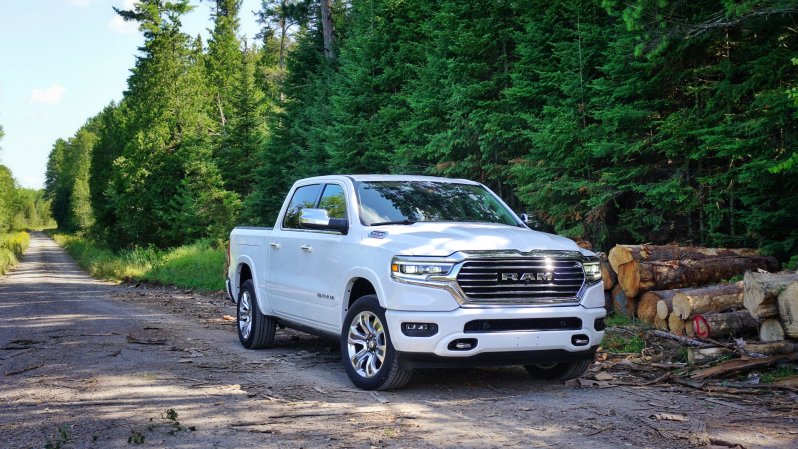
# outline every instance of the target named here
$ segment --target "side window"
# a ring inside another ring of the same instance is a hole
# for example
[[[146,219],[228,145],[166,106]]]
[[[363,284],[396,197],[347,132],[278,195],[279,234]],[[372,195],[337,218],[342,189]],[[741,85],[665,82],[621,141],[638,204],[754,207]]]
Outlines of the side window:
[[[334,184],[327,184],[320,201],[319,208],[327,210],[329,218],[342,219],[347,218],[346,209],[346,200],[343,188],[341,186]]]
[[[301,209],[306,208],[313,208],[317,199],[322,185],[316,184],[300,187],[295,191],[288,206],[282,225],[283,229],[299,229],[299,217]]]

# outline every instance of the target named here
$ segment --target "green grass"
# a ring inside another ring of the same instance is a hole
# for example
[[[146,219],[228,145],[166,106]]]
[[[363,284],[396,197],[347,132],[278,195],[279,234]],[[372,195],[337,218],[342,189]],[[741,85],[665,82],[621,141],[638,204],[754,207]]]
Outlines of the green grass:
[[[645,341],[639,321],[622,315],[610,315],[605,318],[608,327],[601,344],[603,350],[610,353],[633,353],[640,354],[645,347]]]
[[[641,334],[632,332],[628,333],[625,332],[621,333],[608,330],[605,334],[601,344],[602,348],[607,352],[612,353],[631,353],[640,354],[645,347],[645,341]]]
[[[778,380],[798,375],[798,366],[794,365],[785,365],[766,371],[768,372],[763,373],[760,379],[762,383],[772,383]]]
[[[224,289],[223,269],[225,260],[224,250],[213,246],[210,241],[204,241],[168,250],[160,250],[152,248],[140,248],[115,252],[105,245],[82,236],[54,233],[50,233],[54,240],[74,258],[80,266],[89,272],[92,276],[107,280],[126,281],[143,281],[207,291],[215,291]]]
[[[0,234],[0,274],[5,274],[18,263],[30,243],[30,235],[26,232],[18,232],[10,234]]]
[[[636,320],[627,316],[614,314],[608,315],[605,319],[606,325],[610,327],[617,327],[634,326],[639,325],[639,322]]]
[[[224,286],[223,271],[226,257],[224,250],[212,247],[206,240],[194,244],[177,248],[164,254],[159,263],[155,265],[145,274],[144,279],[166,284],[207,291],[222,290]]]

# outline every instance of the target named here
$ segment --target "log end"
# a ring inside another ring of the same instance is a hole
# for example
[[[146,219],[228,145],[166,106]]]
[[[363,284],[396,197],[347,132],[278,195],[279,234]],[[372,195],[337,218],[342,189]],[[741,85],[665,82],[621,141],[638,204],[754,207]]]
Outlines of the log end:
[[[608,254],[608,260],[613,270],[617,273],[620,266],[629,262],[633,259],[630,248],[625,245],[617,245],[611,249]]]

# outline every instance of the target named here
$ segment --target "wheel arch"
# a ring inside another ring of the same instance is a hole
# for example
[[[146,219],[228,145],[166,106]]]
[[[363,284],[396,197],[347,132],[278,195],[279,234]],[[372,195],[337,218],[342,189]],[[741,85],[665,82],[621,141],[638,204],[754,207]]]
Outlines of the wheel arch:
[[[241,256],[236,262],[236,269],[231,288],[235,302],[237,303],[240,293],[242,284],[247,280],[252,280],[256,291],[258,290],[258,281],[256,278],[256,273],[252,270],[253,262],[249,257]]]
[[[363,296],[370,294],[376,295],[381,307],[385,307],[385,295],[381,285],[375,273],[367,270],[356,270],[349,275],[349,280],[342,296],[341,321],[342,323],[351,306],[358,299]]]

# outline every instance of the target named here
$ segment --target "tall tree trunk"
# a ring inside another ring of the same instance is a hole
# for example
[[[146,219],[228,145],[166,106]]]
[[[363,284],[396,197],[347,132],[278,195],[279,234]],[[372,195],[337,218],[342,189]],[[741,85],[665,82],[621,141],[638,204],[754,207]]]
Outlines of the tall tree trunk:
[[[332,0],[320,0],[322,25],[323,39],[324,51],[325,57],[329,60],[334,60],[335,58],[333,47],[334,30],[333,25],[331,8]]]
[[[280,41],[279,52],[278,65],[281,81],[283,77],[285,70],[285,54],[286,44],[287,24],[286,19],[284,16],[279,19],[280,29]]]

